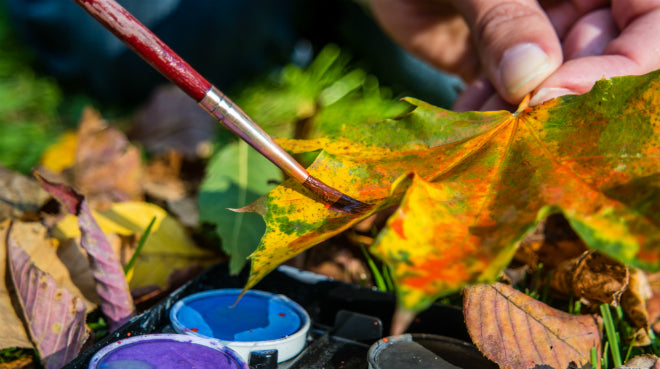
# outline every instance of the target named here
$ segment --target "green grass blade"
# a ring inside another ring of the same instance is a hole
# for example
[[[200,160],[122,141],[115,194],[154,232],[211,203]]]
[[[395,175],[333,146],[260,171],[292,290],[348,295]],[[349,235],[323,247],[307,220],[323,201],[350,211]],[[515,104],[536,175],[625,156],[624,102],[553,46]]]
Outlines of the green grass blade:
[[[590,357],[591,365],[593,369],[600,369],[600,366],[598,360],[598,356],[597,349],[596,347],[592,347],[590,353]]]
[[[622,362],[617,335],[613,319],[611,313],[609,305],[603,303],[600,307],[601,313],[606,331],[612,354],[613,364],[617,367],[622,365]]]
[[[134,265],[147,239],[156,220],[156,217],[153,217],[149,224],[140,238],[138,245],[134,253],[129,261],[124,268],[124,274],[127,275]]]
[[[378,289],[382,291],[387,291],[387,285],[381,273],[375,263],[372,257],[371,257],[363,244],[360,244],[360,247],[365,257],[367,263],[371,271],[375,282]]]

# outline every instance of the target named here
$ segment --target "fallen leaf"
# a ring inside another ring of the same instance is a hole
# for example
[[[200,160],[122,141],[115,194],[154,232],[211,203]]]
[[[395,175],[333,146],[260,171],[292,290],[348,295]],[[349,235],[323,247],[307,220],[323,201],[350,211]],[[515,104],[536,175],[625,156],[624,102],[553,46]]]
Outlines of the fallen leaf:
[[[609,304],[613,306],[619,306],[621,297],[629,286],[630,276],[628,267],[617,261],[600,253],[589,250],[579,257],[565,262],[553,271],[550,281],[550,287],[566,296],[572,296],[579,299],[584,298],[589,301]]]
[[[0,221],[10,218],[20,218],[31,214],[35,218],[38,211],[46,202],[50,197],[35,180],[0,166]]]
[[[346,122],[335,136],[306,141],[282,140],[281,144],[294,153],[322,150],[308,169],[311,174],[350,196],[373,205],[373,210],[364,214],[346,214],[325,207],[312,193],[292,181],[286,181],[264,197],[242,210],[260,213],[266,222],[266,232],[251,259],[251,273],[246,288],[251,287],[279,264],[308,248],[335,235],[380,210],[400,205],[370,250],[392,267],[397,286],[399,307],[413,311],[424,309],[438,297],[472,283],[493,280],[510,262],[521,240],[544,218],[551,214],[562,213],[573,229],[588,246],[627,264],[644,269],[660,268],[660,203],[658,199],[660,184],[660,125],[656,124],[660,104],[658,100],[659,71],[647,75],[615,78],[598,81],[590,93],[578,96],[563,96],[532,108],[523,105],[516,111],[453,113],[413,99],[405,99],[416,108],[398,119],[369,124]]]
[[[544,271],[553,270],[561,264],[570,259],[576,258],[583,254],[588,248],[585,244],[573,230],[567,220],[560,214],[552,214],[541,221],[534,231],[522,240],[516,252],[515,257],[516,260],[529,266],[534,269],[540,268],[541,264]]]
[[[40,161],[40,165],[44,168],[55,173],[59,173],[73,166],[75,162],[76,152],[78,144],[78,135],[74,132],[66,132],[59,136],[57,141],[47,148],[42,154]]]
[[[631,358],[628,362],[621,366],[616,367],[615,369],[660,369],[660,358],[654,355],[645,354]]]
[[[13,347],[27,348],[33,346],[26,331],[23,321],[15,308],[11,297],[14,292],[13,287],[5,283],[0,283],[0,324],[3,328],[0,331],[0,350]],[[7,263],[7,240],[9,233],[11,222],[9,219],[0,223],[0,277],[4,282],[12,279],[8,274],[10,270],[6,269]]]
[[[22,357],[12,361],[5,363],[0,363],[0,369],[37,369],[39,368],[36,357],[33,354],[28,357]]]
[[[150,152],[157,155],[166,154],[171,151],[181,152],[186,158],[209,157],[211,144],[210,139],[215,136],[218,130],[218,123],[205,112],[188,96],[175,86],[167,85],[156,88],[146,105],[139,111],[132,125],[130,136],[132,140],[137,140]]]
[[[579,367],[589,362],[591,348],[595,347],[600,353],[600,317],[593,315],[572,315],[553,308],[518,291],[507,285],[497,283],[490,285],[483,284],[471,286],[465,289],[463,309],[467,328],[472,340],[484,355],[504,369],[523,369],[548,366],[554,368],[565,368],[572,362],[577,363]]]
[[[633,328],[636,328],[634,346],[647,346],[651,344],[651,340],[648,333],[650,328],[649,314],[646,307],[647,300],[651,297],[652,293],[651,288],[644,272],[638,269],[630,269],[630,281],[627,288],[624,292],[621,298],[621,306],[626,316]]]
[[[49,182],[35,171],[34,175],[48,192],[60,202],[69,213],[78,216],[78,224],[81,234],[81,245],[88,255],[92,274],[96,282],[96,290],[100,299],[100,307],[108,322],[108,328],[112,331],[127,322],[133,314],[134,306],[123,270],[118,258],[100,227],[94,218],[84,197],[68,186]]]
[[[139,150],[129,142],[124,134],[117,129],[107,124],[101,117],[99,113],[90,108],[86,108],[83,112],[78,133],[78,142],[73,173],[75,184],[94,206],[105,206],[109,203],[119,201],[142,200],[142,190],[140,182],[141,170],[141,158]]]
[[[653,329],[656,333],[660,332],[660,273],[646,273],[646,278],[648,282],[651,289],[651,293],[650,297],[646,301],[646,309],[648,313],[649,317],[649,321]]]
[[[157,205],[144,202],[125,202],[112,204],[110,208],[102,211],[92,211],[92,216],[96,219],[105,234],[118,234],[123,236],[142,235],[154,216],[156,220],[142,250],[138,256],[129,286],[133,289],[154,285],[158,286],[162,289],[167,289],[169,275],[177,270],[182,270],[193,264],[206,267],[221,260],[219,256],[210,251],[198,247],[178,221]],[[63,218],[53,229],[54,236],[60,240],[74,239],[80,236],[77,224],[77,218],[72,215]],[[133,252],[125,254],[124,263],[128,262]]]
[[[35,266],[17,241],[10,236],[7,240],[7,252],[13,283],[19,296],[23,314],[29,328],[30,336],[36,347],[46,368],[58,369],[78,355],[87,337],[87,333],[85,324],[86,310],[83,302],[65,289],[58,287],[53,278]]]
[[[186,194],[185,184],[181,178],[181,168],[183,160],[181,154],[172,151],[156,157],[149,161],[145,168],[142,182],[142,186],[145,192],[153,198],[168,201],[174,201],[181,200]]]
[[[40,222],[26,222],[14,221],[11,228],[10,237],[20,244],[36,267],[50,275],[58,286],[65,289],[85,303],[86,308],[90,311],[97,307],[100,300],[96,290],[96,285],[91,274],[80,274],[80,270],[68,268],[76,262],[86,261],[86,257],[81,254],[82,259],[70,254],[68,248],[49,236],[48,231]]]

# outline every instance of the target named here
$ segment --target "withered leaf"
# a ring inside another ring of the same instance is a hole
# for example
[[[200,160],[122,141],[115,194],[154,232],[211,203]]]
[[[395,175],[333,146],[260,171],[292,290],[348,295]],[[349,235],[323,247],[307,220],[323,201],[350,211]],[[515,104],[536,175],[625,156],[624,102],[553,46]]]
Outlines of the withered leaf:
[[[637,328],[637,332],[635,332],[635,346],[648,346],[651,342],[648,332],[650,327],[649,318],[649,314],[646,308],[646,301],[651,296],[652,292],[645,273],[638,269],[631,268],[630,273],[630,281],[621,298],[621,306],[627,318],[633,327]]]
[[[52,277],[35,266],[30,260],[28,255],[14,238],[7,237],[7,253],[13,282],[20,299],[23,315],[28,324],[30,336],[40,354],[45,367],[49,369],[58,369],[77,356],[87,336],[85,324],[86,310],[83,302],[65,289],[59,288]]]
[[[74,181],[76,185],[92,204],[98,204],[102,206],[109,202],[137,200],[142,199],[142,190],[140,182],[141,170],[141,157],[138,149],[130,143],[124,134],[116,128],[108,125],[101,117],[99,113],[88,107],[83,112],[79,129],[75,163],[73,170]]]
[[[26,214],[35,214],[39,209],[49,198],[49,196],[34,179],[25,176],[0,166],[0,221],[10,218],[19,218]]]
[[[552,270],[567,260],[578,257],[584,253],[587,249],[586,245],[572,229],[566,219],[560,214],[552,214],[541,221],[533,232],[523,239],[515,255],[517,261],[536,269],[542,264],[544,270]]]
[[[660,358],[654,355],[644,354],[646,355],[642,355],[634,357],[624,364],[624,365],[616,367],[615,369],[660,369]]]
[[[21,318],[12,304],[11,293],[13,289],[5,283],[0,283],[0,324],[3,328],[0,331],[0,350],[12,347],[32,347],[32,343],[29,338]],[[10,228],[11,222],[8,220],[0,223],[0,277],[4,281],[12,279],[7,275],[10,271],[6,269],[7,261],[7,255],[6,253],[7,247],[6,243]]]
[[[101,309],[107,318],[110,330],[114,330],[125,323],[133,315],[134,307],[132,299],[124,273],[118,258],[100,227],[92,215],[88,205],[83,196],[77,193],[71,188],[61,184],[51,183],[41,176],[38,172],[34,172],[36,178],[41,182],[42,186],[62,204],[68,212],[78,216],[78,223],[81,234],[81,245],[87,253],[94,278],[96,282],[96,289],[101,301]]]
[[[211,146],[210,138],[214,137],[219,128],[217,122],[207,114],[192,100],[178,88],[168,85],[157,88],[147,103],[138,114],[132,126],[131,138],[140,142],[149,151],[155,154],[165,154],[173,150],[181,153],[187,158],[206,157],[211,151],[207,149]]]
[[[568,296],[586,299],[590,301],[610,304],[614,306],[618,306],[622,295],[628,286],[629,282],[629,269],[622,263],[600,253],[590,250],[577,258],[564,262],[554,270],[550,282],[551,288]]]
[[[553,308],[520,292],[505,284],[496,283],[491,285],[483,284],[475,285],[465,288],[464,311],[467,328],[471,338],[484,355],[504,369],[522,369],[533,368],[538,365],[556,368],[566,368],[572,361],[581,366],[589,362],[591,348],[595,347],[600,351],[600,317],[589,315],[575,316]]]

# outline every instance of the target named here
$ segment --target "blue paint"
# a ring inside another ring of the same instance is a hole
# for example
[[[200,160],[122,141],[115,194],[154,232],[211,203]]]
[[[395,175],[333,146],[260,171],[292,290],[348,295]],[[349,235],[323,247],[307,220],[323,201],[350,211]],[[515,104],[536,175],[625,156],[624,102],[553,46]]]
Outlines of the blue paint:
[[[304,317],[288,298],[281,296],[259,291],[247,291],[243,297],[236,303],[238,297],[242,290],[238,289],[224,289],[204,292],[188,296],[175,304],[170,314],[172,322],[179,331],[186,332],[193,332],[199,335],[227,341],[249,342],[258,341],[267,341],[281,339],[298,331],[304,323]]]

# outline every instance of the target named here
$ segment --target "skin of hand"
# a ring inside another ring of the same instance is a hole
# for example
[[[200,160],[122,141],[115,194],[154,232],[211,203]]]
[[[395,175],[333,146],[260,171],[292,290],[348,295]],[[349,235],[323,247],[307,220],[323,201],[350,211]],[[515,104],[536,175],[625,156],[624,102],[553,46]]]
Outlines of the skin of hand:
[[[370,4],[374,15],[386,32],[403,47],[435,67],[462,77],[468,85],[455,102],[454,111],[510,109],[526,95],[531,93],[530,105],[536,105],[555,97],[568,94],[580,94],[588,92],[597,80],[616,76],[644,74],[660,68],[660,0],[552,0],[546,1],[516,0],[371,0]]]

